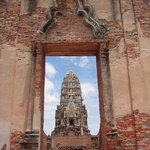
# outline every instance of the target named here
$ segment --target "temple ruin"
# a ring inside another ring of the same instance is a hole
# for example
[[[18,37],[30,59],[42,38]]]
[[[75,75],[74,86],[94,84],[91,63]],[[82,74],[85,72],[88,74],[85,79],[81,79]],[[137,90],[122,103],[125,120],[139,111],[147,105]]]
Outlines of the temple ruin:
[[[81,89],[80,84],[80,82],[77,76],[74,71],[70,70],[66,73],[66,74],[63,80],[61,90],[60,101],[60,105],[57,106],[57,109],[55,115],[55,128],[53,132],[52,130],[52,136],[48,139],[51,139],[51,144],[53,145],[49,146],[53,148],[64,149],[91,149],[98,148],[98,136],[91,136],[90,132],[88,128],[87,119],[87,111],[85,105],[83,105],[83,101]],[[95,138],[93,142],[92,138],[95,137]]]
[[[101,150],[125,149],[142,150],[150,149],[150,79],[150,0],[55,0],[0,0],[0,94],[0,150],[47,150],[47,144],[52,141],[44,134],[43,127],[44,105],[44,86],[45,64],[45,56],[95,56],[96,60],[99,98],[99,106],[101,119],[98,143],[99,141],[98,149]],[[68,124],[75,124],[75,120],[70,119]],[[88,134],[88,129],[84,132]],[[69,107],[76,107],[74,105]]]

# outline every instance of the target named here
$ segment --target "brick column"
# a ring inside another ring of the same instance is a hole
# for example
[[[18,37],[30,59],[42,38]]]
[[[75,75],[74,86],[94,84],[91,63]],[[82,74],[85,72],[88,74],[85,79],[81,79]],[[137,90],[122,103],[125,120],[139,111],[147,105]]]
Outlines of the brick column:
[[[100,43],[100,47],[98,51],[97,59],[97,63],[98,81],[99,95],[100,103],[99,101],[100,107],[101,127],[100,128],[100,148],[103,149],[107,149],[107,145],[106,140],[107,142],[106,135],[107,133],[112,131],[113,130],[115,126],[114,122],[113,109],[112,89],[111,84],[110,72],[109,59],[109,52],[106,43],[102,43],[101,45]]]
[[[35,83],[36,81],[35,88],[35,96],[34,103],[33,120],[33,131],[38,129],[40,136],[39,143],[40,141],[39,146],[40,150],[44,149],[42,148],[43,130],[44,114],[44,84],[45,68],[45,57],[42,46],[41,44],[37,44],[36,47],[37,56],[36,61],[36,78]]]

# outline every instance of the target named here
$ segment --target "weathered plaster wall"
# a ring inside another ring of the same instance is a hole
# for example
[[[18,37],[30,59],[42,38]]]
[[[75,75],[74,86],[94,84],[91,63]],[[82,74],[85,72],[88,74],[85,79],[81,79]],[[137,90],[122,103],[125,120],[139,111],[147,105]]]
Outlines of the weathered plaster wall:
[[[149,48],[149,41],[150,43],[149,34],[149,24],[147,12],[149,7],[144,1],[134,0],[136,1],[120,1],[120,5],[121,17],[122,21],[121,22],[123,28],[124,36],[117,47],[110,52],[110,56],[111,70],[113,90],[114,106],[114,112],[117,123],[117,127],[119,135],[123,139],[127,139],[130,144],[128,144],[123,140],[122,143],[122,148],[130,148],[128,147],[139,149],[149,148],[149,142],[147,137],[145,133],[148,132],[150,126],[149,117],[149,107],[150,101],[149,94],[149,81],[148,77],[149,71],[149,67],[146,65],[149,64],[149,55],[150,57]],[[143,27],[143,22],[148,25]],[[132,137],[136,138],[132,140]],[[146,116],[143,118],[144,114]],[[132,145],[134,142],[134,146]],[[114,52],[117,51],[118,53]]]
[[[7,149],[9,147],[10,143],[10,139],[11,131],[10,124],[4,121],[5,120],[0,120],[0,127],[1,131],[0,136],[0,148],[4,147],[6,144]]]
[[[141,30],[142,30],[139,24],[138,20],[136,20],[136,18],[132,3],[128,1],[123,1],[122,3],[121,1],[122,20],[122,24],[125,36],[122,39],[119,44],[116,48],[110,51],[111,75],[112,73],[112,83],[115,88],[113,88],[114,98],[115,99],[114,104],[116,115],[118,116],[123,114],[121,113],[123,109],[128,112],[133,109],[135,110],[137,109],[141,111],[139,112],[144,112],[148,113],[150,111],[149,110],[148,106],[150,102],[148,92],[149,94],[149,81],[148,77],[146,77],[149,71],[149,67],[145,64],[149,64],[149,62],[147,58],[149,58],[149,39],[144,37]],[[118,106],[122,105],[125,101],[126,102],[126,106],[122,107],[120,111],[119,110]],[[148,6],[145,4],[141,2],[143,4],[142,8],[143,7],[147,8]],[[128,103],[129,105],[128,109],[124,109],[127,105]],[[128,98],[123,98],[124,96],[128,96]],[[147,105],[143,105],[143,103],[145,104]],[[149,32],[146,33],[149,34]],[[122,84],[119,83],[122,82]],[[132,107],[134,108],[129,108]]]
[[[14,77],[15,59],[15,48],[9,49],[11,47],[7,46],[1,46],[1,70],[0,74],[1,78],[0,85],[1,96],[0,105],[1,106],[0,111],[0,119],[1,117],[0,125],[1,129],[0,144],[0,148],[2,148],[5,143],[9,148],[10,139],[11,127],[11,121],[12,107],[13,99],[12,101],[13,95],[13,89],[14,83],[13,81]]]
[[[150,125],[149,119],[150,93],[150,33],[149,9],[150,5],[148,1],[140,0],[119,0],[115,1],[111,0],[89,0],[89,3],[93,5],[95,12],[95,16],[106,21],[108,30],[104,40],[94,39],[91,28],[87,27],[83,22],[82,16],[77,16],[75,9],[75,4],[73,0],[71,2],[65,1],[66,3],[65,9],[61,8],[60,10],[61,14],[56,14],[57,21],[53,27],[48,29],[46,33],[42,34],[38,34],[37,31],[45,19],[46,10],[52,1],[46,0],[35,0],[31,1],[9,0],[6,1],[0,0],[0,33],[0,51],[1,49],[0,57],[1,61],[0,62],[1,67],[0,74],[1,78],[0,85],[1,98],[0,103],[0,122],[1,130],[6,132],[1,132],[6,140],[0,139],[0,149],[6,144],[9,150],[9,143],[11,143],[11,149],[16,149],[18,141],[23,135],[25,130],[41,130],[42,126],[43,96],[43,80],[44,68],[43,70],[44,55],[42,52],[42,46],[36,43],[45,43],[80,42],[102,42],[107,43],[109,40],[109,64],[101,64],[102,70],[104,74],[105,78],[102,80],[108,82],[107,87],[101,83],[104,90],[105,94],[101,93],[104,98],[104,105],[100,104],[103,109],[103,113],[101,117],[103,122],[101,133],[102,137],[103,138],[109,142],[103,143],[110,145],[109,149],[117,143],[110,144],[108,138],[104,138],[112,134],[112,129],[117,129],[118,133],[117,134],[123,143],[119,145],[123,148],[137,148],[141,149],[146,148],[150,145],[149,135]],[[109,78],[110,82],[106,78],[105,73],[106,73]],[[11,142],[9,142],[9,138],[11,138]],[[114,139],[118,142],[118,138]],[[107,97],[107,90],[109,90]]]
[[[1,123],[1,132],[5,132],[5,136],[1,136],[3,143],[7,145],[7,148],[9,148],[9,142],[11,134],[10,133],[17,131],[23,132],[26,128],[27,121],[28,103],[30,100],[30,88],[31,82],[32,82],[30,77],[31,75],[31,65],[32,63],[31,54],[27,52],[22,52],[18,50],[18,47],[21,47],[25,50],[29,50],[27,48],[22,45],[17,45],[19,46],[15,48],[6,44],[2,44],[1,55],[1,87],[0,85],[1,91],[1,98],[0,105],[2,106],[0,110]],[[7,135],[8,139],[6,141],[5,138]],[[5,126],[3,125],[6,124]]]

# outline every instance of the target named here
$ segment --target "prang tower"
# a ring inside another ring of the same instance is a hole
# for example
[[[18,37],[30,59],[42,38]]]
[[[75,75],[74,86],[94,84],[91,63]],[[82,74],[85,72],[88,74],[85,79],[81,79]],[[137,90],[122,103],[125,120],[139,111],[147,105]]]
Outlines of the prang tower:
[[[62,84],[61,91],[60,101],[60,105],[57,106],[57,108],[55,116],[55,128],[53,132],[52,131],[52,136],[73,136],[86,135],[90,135],[90,131],[88,130],[87,119],[87,111],[85,105],[83,105],[82,100],[83,102],[81,91],[80,83],[78,78],[74,71],[70,70],[69,70],[64,77]]]

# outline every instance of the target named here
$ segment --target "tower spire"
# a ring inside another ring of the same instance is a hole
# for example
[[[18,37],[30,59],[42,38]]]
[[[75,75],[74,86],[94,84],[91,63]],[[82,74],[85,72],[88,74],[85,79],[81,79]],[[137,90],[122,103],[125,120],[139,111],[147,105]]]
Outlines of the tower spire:
[[[53,132],[52,131],[52,136],[72,136],[72,135],[76,136],[83,135],[89,135],[90,133],[89,129],[88,131],[87,120],[87,111],[85,107],[82,102],[82,96],[80,82],[77,76],[73,70],[69,70],[64,77],[62,84],[61,91],[60,101],[60,105],[57,106],[57,108],[55,116],[56,120],[55,121],[55,128]]]

